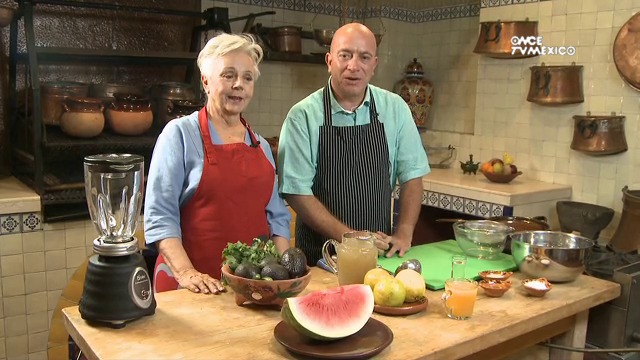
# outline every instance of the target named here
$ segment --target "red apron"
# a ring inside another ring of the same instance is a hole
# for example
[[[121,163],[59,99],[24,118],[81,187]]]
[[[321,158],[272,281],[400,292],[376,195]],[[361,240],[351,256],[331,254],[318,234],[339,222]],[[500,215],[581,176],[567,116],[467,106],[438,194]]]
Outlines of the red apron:
[[[265,155],[251,129],[241,117],[241,121],[248,131],[251,139],[251,146],[241,143],[214,145],[211,140],[206,109],[202,108],[198,116],[199,126],[204,146],[204,161],[201,179],[194,195],[181,209],[182,244],[189,258],[197,271],[208,274],[216,279],[221,277],[222,251],[229,242],[234,243],[238,241],[250,244],[254,238],[261,236],[271,237],[266,216],[266,208],[272,195],[275,178],[275,170]],[[179,286],[161,255],[157,259],[154,275],[154,292],[176,290]]]

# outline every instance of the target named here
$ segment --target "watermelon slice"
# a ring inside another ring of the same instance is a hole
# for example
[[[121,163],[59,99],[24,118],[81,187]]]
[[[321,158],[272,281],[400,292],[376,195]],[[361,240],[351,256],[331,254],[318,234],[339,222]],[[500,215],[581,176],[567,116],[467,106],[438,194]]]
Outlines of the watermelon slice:
[[[362,284],[355,284],[316,291],[304,296],[294,297],[285,299],[281,312],[283,320],[301,334],[314,339],[328,341],[344,338],[356,333],[362,329],[369,319],[374,309],[374,297],[370,286]]]

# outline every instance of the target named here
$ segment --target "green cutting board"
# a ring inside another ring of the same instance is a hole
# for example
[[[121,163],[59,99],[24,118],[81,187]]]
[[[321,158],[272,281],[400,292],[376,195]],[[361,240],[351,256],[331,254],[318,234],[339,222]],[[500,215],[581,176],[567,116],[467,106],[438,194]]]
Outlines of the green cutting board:
[[[402,262],[408,259],[418,259],[422,265],[422,275],[425,281],[427,288],[431,290],[438,290],[443,289],[445,280],[451,277],[451,256],[456,255],[465,255],[462,251],[455,240],[447,240],[439,242],[415,246],[410,249],[402,258],[395,256],[391,258],[379,257],[378,264],[387,270],[393,273]],[[499,254],[496,259],[490,260],[467,257],[467,264],[465,272],[465,276],[469,278],[480,279],[478,273],[486,270],[509,271],[517,269],[515,264],[511,255],[503,254]]]

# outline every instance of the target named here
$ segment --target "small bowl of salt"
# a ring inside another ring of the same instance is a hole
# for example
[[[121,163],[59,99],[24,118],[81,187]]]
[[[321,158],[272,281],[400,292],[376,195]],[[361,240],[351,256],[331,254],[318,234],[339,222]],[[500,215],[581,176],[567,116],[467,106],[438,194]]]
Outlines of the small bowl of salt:
[[[479,272],[479,276],[483,279],[489,281],[504,281],[506,280],[513,275],[513,272],[503,271],[492,270],[489,270],[485,271]]]
[[[522,285],[529,295],[533,296],[540,297],[544,296],[547,292],[551,290],[552,286],[546,278],[540,278],[536,279],[526,279],[522,281]]]

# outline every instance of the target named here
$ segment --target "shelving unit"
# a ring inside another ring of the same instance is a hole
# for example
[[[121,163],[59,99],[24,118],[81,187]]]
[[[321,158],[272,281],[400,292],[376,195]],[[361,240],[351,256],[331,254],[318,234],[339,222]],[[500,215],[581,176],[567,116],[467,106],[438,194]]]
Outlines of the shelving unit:
[[[88,217],[84,192],[83,175],[83,159],[86,155],[108,152],[123,152],[139,154],[145,157],[147,166],[159,131],[155,126],[145,135],[133,137],[117,135],[106,130],[96,138],[80,139],[67,136],[56,126],[43,124],[41,107],[42,103],[40,65],[123,66],[185,66],[185,82],[193,84],[195,89],[199,88],[199,73],[196,64],[202,33],[215,29],[229,31],[229,22],[248,18],[252,15],[228,20],[228,9],[215,7],[201,12],[179,11],[120,5],[113,3],[97,3],[68,0],[15,0],[19,5],[10,27],[9,60],[9,111],[14,175],[35,190],[41,197],[43,221],[48,222]],[[96,9],[187,17],[203,20],[205,24],[192,27],[190,51],[181,52],[98,49],[38,46],[34,29],[34,9],[39,5],[52,5],[73,8]],[[265,50],[265,61],[273,61],[324,64],[324,58],[316,55],[279,53]],[[26,100],[20,105],[17,86],[17,70],[19,65],[26,68]],[[19,52],[18,47],[19,29],[26,44],[26,52]]]
[[[188,52],[134,51],[130,50],[95,49],[36,46],[34,27],[34,8],[39,5],[53,5],[78,8],[90,8],[199,18],[203,18],[203,13],[198,12],[178,11],[119,5],[115,4],[52,0],[18,0],[18,9],[10,28],[10,65],[9,74],[10,126],[13,144],[14,175],[35,190],[41,197],[43,220],[48,222],[88,216],[85,198],[83,176],[83,159],[86,155],[105,152],[124,152],[140,154],[149,159],[159,132],[153,129],[141,136],[131,137],[114,134],[106,130],[96,138],[88,139],[73,138],[64,134],[59,127],[43,124],[41,107],[40,66],[50,64],[128,66],[145,66],[150,64],[162,66],[185,66],[187,75],[184,82],[198,84],[199,76],[195,63],[197,56],[197,47]],[[17,65],[26,66],[27,80],[25,85],[29,90],[29,97],[23,105],[19,105],[17,86]],[[25,43],[27,52],[18,52],[18,30],[21,21]]]

